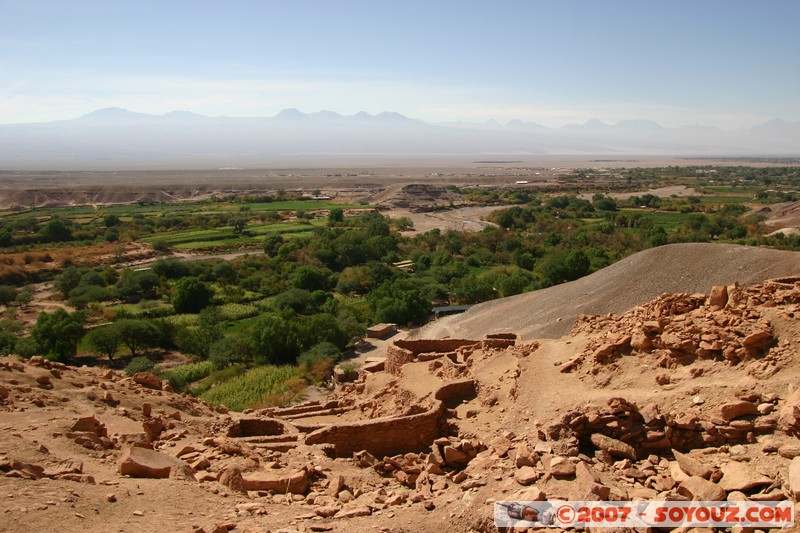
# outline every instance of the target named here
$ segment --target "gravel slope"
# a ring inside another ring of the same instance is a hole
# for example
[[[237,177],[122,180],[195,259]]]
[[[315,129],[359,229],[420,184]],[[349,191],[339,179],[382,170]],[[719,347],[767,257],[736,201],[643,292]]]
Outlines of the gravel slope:
[[[800,253],[762,248],[723,244],[692,243],[668,245],[640,252],[579,280],[541,290],[479,304],[465,313],[436,320],[418,331],[414,337],[427,338],[457,337],[476,338],[492,332],[516,332],[525,339],[540,338],[556,338],[568,334],[580,313],[599,314],[622,313],[663,293],[708,293],[712,286],[737,282],[742,285],[754,284],[771,278],[800,275]]]

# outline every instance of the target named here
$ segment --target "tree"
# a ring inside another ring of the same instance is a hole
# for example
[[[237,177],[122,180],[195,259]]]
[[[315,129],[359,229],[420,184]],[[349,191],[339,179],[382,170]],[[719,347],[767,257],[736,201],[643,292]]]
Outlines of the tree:
[[[247,220],[242,217],[235,217],[232,221],[233,233],[237,235],[241,235],[244,231],[247,224]]]
[[[276,234],[270,236],[265,239],[263,246],[264,253],[269,256],[272,257],[276,256],[279,248],[285,243],[284,238],[280,234]]]
[[[120,299],[130,302],[136,302],[149,297],[155,296],[156,289],[159,287],[160,281],[158,275],[151,270],[143,270],[141,271],[126,271],[118,281],[115,286],[115,292]]]
[[[72,291],[80,285],[83,274],[89,269],[85,267],[69,266],[62,271],[53,281],[53,286],[62,293],[63,298],[67,299]]]
[[[302,322],[301,328],[303,332],[303,349],[321,342],[327,342],[332,344],[342,351],[350,340],[338,322],[333,316],[326,314],[316,314],[309,317]]]
[[[330,210],[328,218],[330,224],[331,223],[342,222],[344,219],[344,213],[343,209],[339,208],[334,208]]]
[[[107,242],[115,242],[119,240],[119,230],[115,227],[111,227],[106,230],[104,237]]]
[[[404,324],[425,319],[430,312],[431,306],[430,300],[424,290],[415,281],[408,279],[399,279],[383,283],[369,295],[368,300],[378,321]]]
[[[197,277],[188,277],[177,281],[175,295],[173,298],[173,305],[177,313],[195,313],[199,312],[210,304],[213,297],[213,293],[209,287]]]
[[[36,323],[31,330],[31,336],[36,342],[41,352],[54,360],[60,360],[75,357],[77,350],[77,346],[84,333],[85,314],[79,311],[68,313],[62,309],[58,309],[52,313],[42,312],[38,317]]]
[[[252,330],[252,343],[256,359],[271,364],[293,364],[301,352],[302,346],[301,333],[295,320],[288,320],[276,314],[270,314],[264,316],[256,322]]]
[[[60,242],[67,241],[72,239],[72,232],[66,222],[60,218],[53,218],[45,224],[42,230],[43,234],[43,239],[47,242]]]
[[[148,320],[142,319],[123,319],[116,322],[115,324],[120,336],[120,340],[130,351],[131,355],[135,357],[140,349],[149,347],[153,347],[157,345],[160,337],[160,332],[157,326]]]
[[[328,290],[330,287],[332,273],[330,269],[322,267],[317,267],[310,265],[303,265],[296,269],[292,277],[292,282],[295,287],[309,291],[322,290]]]
[[[108,228],[110,228],[119,225],[121,222],[120,218],[117,215],[113,214],[109,214],[104,217],[104,225]]]
[[[118,327],[114,324],[106,326],[95,328],[88,333],[86,340],[91,350],[98,354],[107,356],[111,362],[122,342],[122,338]]]

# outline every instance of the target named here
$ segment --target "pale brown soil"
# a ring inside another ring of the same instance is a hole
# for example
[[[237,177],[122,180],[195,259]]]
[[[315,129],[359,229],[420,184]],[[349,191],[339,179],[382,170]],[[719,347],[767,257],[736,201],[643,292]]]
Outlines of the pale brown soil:
[[[765,223],[769,228],[774,229],[773,233],[783,233],[787,236],[796,235],[800,230],[800,201],[773,204],[755,209],[751,212],[765,217]]]

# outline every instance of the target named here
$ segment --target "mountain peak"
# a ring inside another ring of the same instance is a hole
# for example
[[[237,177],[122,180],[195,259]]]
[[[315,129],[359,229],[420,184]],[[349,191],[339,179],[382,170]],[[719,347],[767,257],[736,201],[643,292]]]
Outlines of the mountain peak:
[[[93,111],[79,117],[79,121],[85,119],[94,120],[99,119],[104,120],[111,120],[149,116],[142,113],[137,113],[118,107],[110,107]]]
[[[278,119],[298,119],[305,118],[307,115],[295,108],[286,108],[276,114],[273,118]]]

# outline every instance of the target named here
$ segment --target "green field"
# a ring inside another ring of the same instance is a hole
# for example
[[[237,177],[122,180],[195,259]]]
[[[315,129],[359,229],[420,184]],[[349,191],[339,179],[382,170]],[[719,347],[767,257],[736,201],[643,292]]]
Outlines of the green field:
[[[160,233],[141,238],[141,241],[151,243],[158,241],[164,242],[172,248],[180,250],[189,250],[203,248],[234,247],[244,244],[258,244],[263,243],[265,237],[279,234],[286,238],[294,238],[311,235],[314,227],[323,227],[326,223],[326,219],[314,219],[309,221],[295,222],[280,222],[251,224],[246,227],[246,232],[240,236],[234,235],[232,226],[226,226],[212,229],[194,230]]]
[[[207,215],[211,214],[237,212],[247,207],[251,214],[268,211],[308,211],[332,209],[338,208],[345,209],[371,209],[373,206],[336,203],[332,201],[316,200],[289,200],[270,202],[249,202],[227,201],[222,202],[208,201],[193,201],[169,203],[120,204],[94,207],[90,206],[82,206],[17,210],[7,210],[0,212],[0,217],[6,217],[13,218],[21,216],[29,216],[34,213],[38,217],[46,219],[52,217],[59,216],[64,218],[90,220],[98,216],[103,216],[107,214],[114,214],[121,217],[132,217],[136,215],[151,216],[160,216],[164,214],[176,214]]]
[[[746,195],[703,195],[698,197],[703,204],[717,205],[720,204],[741,204],[753,201],[753,196],[748,194]]]
[[[680,213],[675,211],[660,211],[636,209],[623,209],[618,212],[627,216],[633,216],[638,215],[641,221],[646,220],[651,220],[657,226],[663,227],[667,232],[674,229],[687,221],[689,214]]]
[[[269,399],[271,395],[274,399],[268,403],[281,405],[293,400],[298,391],[293,390],[292,378],[300,379],[300,374],[296,366],[282,366],[266,365],[251,369],[243,375],[225,381],[211,388],[200,396],[204,399],[216,405],[222,404],[235,411],[240,411],[248,407],[258,406]]]

